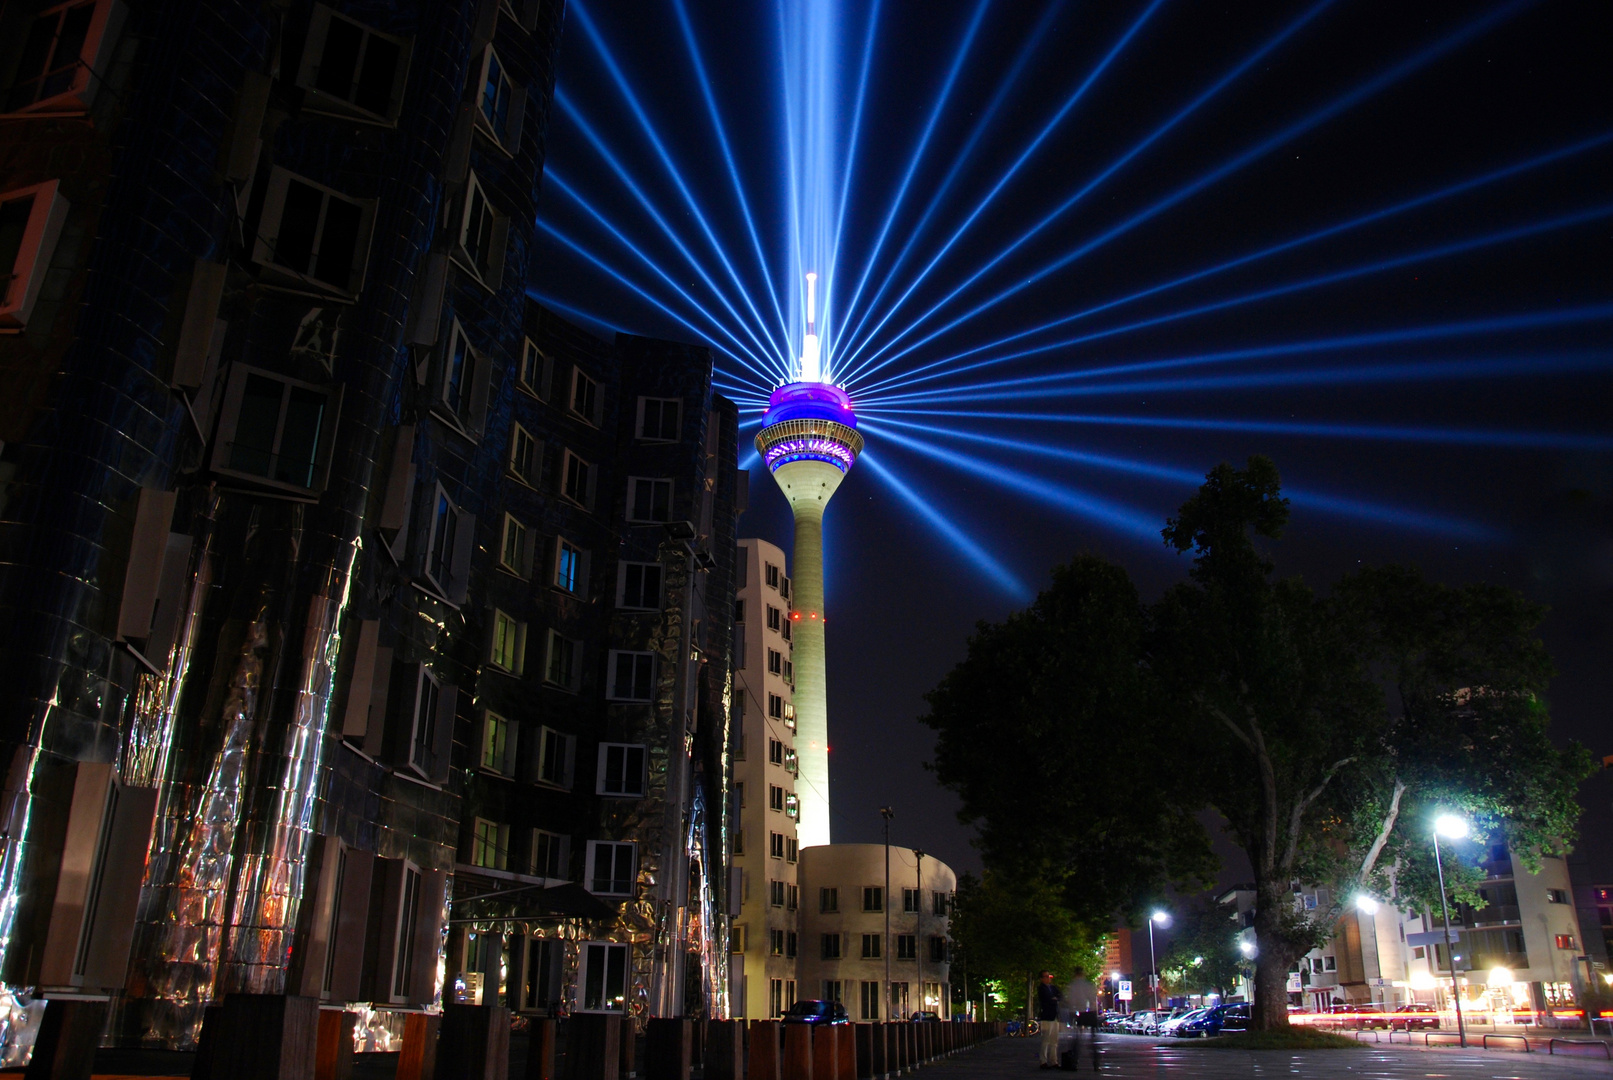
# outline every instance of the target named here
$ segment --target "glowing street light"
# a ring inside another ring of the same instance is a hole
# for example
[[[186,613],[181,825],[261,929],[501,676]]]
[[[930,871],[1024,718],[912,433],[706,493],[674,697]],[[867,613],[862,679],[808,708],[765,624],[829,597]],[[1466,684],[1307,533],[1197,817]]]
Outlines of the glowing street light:
[[[1361,912],[1365,914],[1372,915],[1378,911],[1380,905],[1376,899],[1366,894],[1358,894],[1355,899],[1355,906]]]
[[[1237,942],[1239,950],[1245,958],[1252,958],[1255,954],[1256,950],[1254,944],[1246,940],[1241,940]]]
[[[1150,980],[1154,1010],[1158,1011],[1159,1005],[1159,980],[1155,954],[1154,927],[1156,923],[1162,927],[1170,925],[1170,915],[1162,910],[1157,910],[1150,915],[1149,922],[1150,962],[1151,966],[1150,975]]]
[[[1442,834],[1449,839],[1457,840],[1467,837],[1469,830],[1468,821],[1456,815],[1447,813],[1438,816],[1434,823],[1433,836],[1434,850],[1444,924],[1447,961],[1450,967],[1453,995],[1458,1026],[1460,1045],[1465,1048],[1465,1027],[1462,1013],[1460,991],[1458,985],[1450,925],[1448,904],[1443,874],[1439,839]]]

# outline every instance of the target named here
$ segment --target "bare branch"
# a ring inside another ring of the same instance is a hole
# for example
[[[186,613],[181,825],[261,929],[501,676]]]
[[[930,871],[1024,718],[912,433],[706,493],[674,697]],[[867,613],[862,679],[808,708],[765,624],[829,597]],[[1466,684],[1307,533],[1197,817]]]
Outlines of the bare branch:
[[[1356,759],[1352,756],[1336,762],[1328,768],[1320,782],[1312,791],[1294,804],[1290,817],[1287,846],[1283,863],[1284,867],[1291,867],[1296,856],[1303,815],[1312,803],[1320,796],[1337,773]]]
[[[1358,885],[1362,884],[1373,869],[1392,832],[1397,820],[1403,794],[1408,788],[1403,780],[1396,775],[1392,798],[1379,833],[1364,858],[1356,879]]]

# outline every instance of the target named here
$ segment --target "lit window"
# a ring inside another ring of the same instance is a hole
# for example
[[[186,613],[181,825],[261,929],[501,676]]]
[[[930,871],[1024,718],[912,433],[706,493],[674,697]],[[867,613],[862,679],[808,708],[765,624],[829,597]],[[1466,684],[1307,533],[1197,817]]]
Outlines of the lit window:
[[[496,608],[493,615],[493,632],[489,660],[494,667],[511,674],[520,675],[523,669],[526,637],[526,625]]]
[[[556,565],[554,582],[556,586],[569,593],[581,594],[585,579],[583,572],[584,553],[562,537],[556,543]]]
[[[485,715],[481,759],[482,768],[500,772],[505,771],[508,748],[509,724],[506,718],[489,710]]]
[[[493,869],[504,869],[506,859],[507,827],[501,826],[493,822],[478,818],[474,821],[471,862],[474,866]]]
[[[1573,950],[1577,948],[1575,936],[1571,934],[1557,934],[1555,937],[1555,944],[1558,949]]]

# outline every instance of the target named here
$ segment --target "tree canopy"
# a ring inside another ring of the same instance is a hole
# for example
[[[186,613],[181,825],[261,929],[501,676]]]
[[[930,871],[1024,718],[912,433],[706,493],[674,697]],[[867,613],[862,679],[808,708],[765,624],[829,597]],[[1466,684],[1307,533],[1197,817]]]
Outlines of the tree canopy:
[[[1361,570],[1319,594],[1297,578],[1279,578],[1262,544],[1279,541],[1291,512],[1273,462],[1256,456],[1242,469],[1220,464],[1162,531],[1167,544],[1194,557],[1187,579],[1145,605],[1122,568],[1086,555],[1059,569],[1031,607],[998,624],[979,624],[964,658],[929,696],[926,723],[938,730],[935,773],[961,797],[963,820],[976,824],[985,865],[1057,888],[1066,909],[1085,922],[1134,915],[1142,899],[1166,885],[1189,889],[1213,876],[1215,862],[1196,811],[1216,809],[1249,859],[1256,879],[1257,1024],[1286,1026],[1286,973],[1293,960],[1331,936],[1351,895],[1363,890],[1407,908],[1437,901],[1428,824],[1436,807],[1464,811],[1483,840],[1504,836],[1527,866],[1567,850],[1577,818],[1574,789],[1590,768],[1584,750],[1553,746],[1544,695],[1552,667],[1535,630],[1544,612],[1511,590],[1484,585],[1445,586],[1401,566]],[[1325,887],[1330,903],[1309,912],[1293,902],[1292,881]],[[1471,885],[1457,872],[1457,895]]]

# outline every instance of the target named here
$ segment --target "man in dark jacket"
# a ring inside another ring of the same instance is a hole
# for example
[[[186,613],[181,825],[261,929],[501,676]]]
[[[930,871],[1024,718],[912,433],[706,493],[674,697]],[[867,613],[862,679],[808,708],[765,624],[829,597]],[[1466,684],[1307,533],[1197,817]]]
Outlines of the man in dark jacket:
[[[1054,983],[1052,973],[1048,971],[1042,971],[1036,990],[1035,1016],[1039,1024],[1041,1041],[1040,1048],[1040,1068],[1057,1068],[1059,1060],[1059,1041],[1062,1025],[1060,1019],[1061,992]]]

